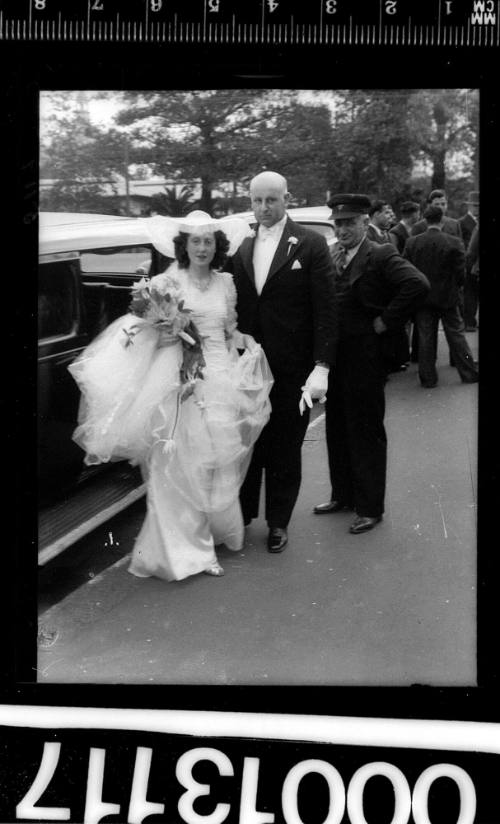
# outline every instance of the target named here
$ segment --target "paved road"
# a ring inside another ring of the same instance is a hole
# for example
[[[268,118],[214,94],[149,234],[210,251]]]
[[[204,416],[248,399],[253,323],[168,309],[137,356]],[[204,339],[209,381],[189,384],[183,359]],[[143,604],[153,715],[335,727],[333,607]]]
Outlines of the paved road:
[[[270,555],[265,549],[266,525],[261,519],[252,523],[242,553],[220,552],[226,575],[219,579],[201,575],[170,584],[154,579],[138,579],[127,573],[128,555],[144,514],[141,504],[82,543],[77,560],[68,549],[64,564],[77,566],[59,603],[50,594],[50,571],[45,573],[45,588],[40,594],[42,638],[38,664],[40,682],[219,684],[399,685],[422,684],[465,686],[475,684],[477,385],[463,385],[452,367],[440,332],[440,385],[431,391],[419,387],[415,367],[392,376],[387,386],[387,427],[389,439],[388,487],[384,522],[371,532],[355,537],[347,532],[352,515],[313,516],[312,505],[329,497],[323,417],[318,407],[304,447],[304,480],[290,530],[290,545],[282,555]],[[85,546],[91,547],[90,572],[84,564]],[[477,355],[477,334],[467,338]]]

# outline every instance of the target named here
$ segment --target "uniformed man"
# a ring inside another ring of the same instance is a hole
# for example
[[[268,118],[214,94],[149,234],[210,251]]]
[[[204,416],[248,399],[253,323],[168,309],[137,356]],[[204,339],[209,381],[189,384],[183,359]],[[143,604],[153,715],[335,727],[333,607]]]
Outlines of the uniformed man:
[[[385,407],[384,386],[385,378],[381,343],[386,332],[400,327],[424,300],[429,290],[429,284],[425,276],[399,254],[392,244],[376,244],[366,238],[370,201],[367,196],[358,194],[336,194],[329,201],[339,243],[334,249],[339,338],[335,364],[330,372],[326,406],[326,431],[330,476],[332,488],[330,500],[314,507],[315,514],[334,513],[344,510],[354,510],[357,516],[349,528],[353,535],[372,529],[383,517],[386,478],[387,442],[384,420]]]

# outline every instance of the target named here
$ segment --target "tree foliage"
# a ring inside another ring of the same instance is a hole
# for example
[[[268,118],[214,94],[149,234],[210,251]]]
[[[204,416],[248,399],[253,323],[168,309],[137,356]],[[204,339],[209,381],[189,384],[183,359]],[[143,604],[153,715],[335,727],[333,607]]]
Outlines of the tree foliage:
[[[151,200],[152,209],[177,216],[194,207],[221,212],[249,207],[245,197],[249,180],[258,172],[270,168],[286,176],[295,205],[324,204],[327,190],[363,192],[374,198],[385,198],[396,206],[403,200],[417,197],[435,187],[466,191],[478,177],[478,94],[473,90],[373,90],[367,89],[301,93],[293,90],[226,89],[197,91],[59,92],[43,93],[50,97],[51,109],[41,113],[41,177],[54,180],[52,189],[41,196],[42,208],[103,211],[103,195],[116,191],[117,175],[146,178],[152,173],[165,177],[170,188]],[[120,104],[114,120],[98,126],[89,118],[89,98]],[[195,202],[193,190],[174,195],[181,185],[193,186],[201,182],[201,198]]]
[[[310,198],[315,173],[317,186],[319,173],[323,172],[321,190],[324,197],[324,171],[326,167],[326,148],[332,131],[328,109],[299,103],[295,92],[247,90],[219,90],[198,92],[142,93],[138,99],[135,93],[128,93],[127,109],[120,114],[119,123],[130,126],[133,139],[132,157],[136,163],[148,163],[155,172],[170,178],[200,179],[202,188],[200,208],[211,211],[213,190],[223,182],[246,181],[259,171],[268,168],[291,175],[299,190],[296,195],[303,200]]]
[[[432,168],[430,188],[445,188],[449,166],[460,152],[462,164],[466,163],[471,176],[477,178],[478,174],[478,125],[479,105],[477,90],[459,89],[446,89],[444,90],[423,90],[413,94],[409,107],[409,118],[412,124],[412,148],[416,158],[422,158],[430,163]]]
[[[338,92],[338,102],[335,113],[335,125],[328,166],[328,184],[331,191],[363,192],[374,198],[382,198],[394,202],[409,183],[413,165],[411,151],[411,134],[408,116],[408,107],[412,92],[408,90],[387,91],[347,90]]]
[[[66,211],[102,211],[102,195],[116,192],[115,173],[123,169],[124,159],[124,137],[114,129],[102,130],[91,123],[84,100],[79,97],[79,93],[54,93],[51,98],[51,111],[45,111],[42,104],[40,154],[40,178],[53,180],[51,188],[46,190],[42,189],[40,195],[40,206],[41,210]]]

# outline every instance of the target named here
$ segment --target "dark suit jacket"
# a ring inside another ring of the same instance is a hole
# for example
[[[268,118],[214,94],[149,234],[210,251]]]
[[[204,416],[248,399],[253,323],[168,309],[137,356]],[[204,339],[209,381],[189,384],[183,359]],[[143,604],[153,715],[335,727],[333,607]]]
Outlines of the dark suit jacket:
[[[477,222],[468,212],[467,214],[460,218],[458,222],[459,222],[461,228],[462,236],[466,250],[467,250],[471,239],[472,234]]]
[[[465,253],[462,241],[438,229],[429,228],[426,232],[408,240],[405,249],[404,256],[426,275],[431,285],[431,289],[425,304],[438,308],[449,308],[457,304],[459,299],[459,288],[465,281]]]
[[[373,225],[369,224],[367,228],[366,237],[370,240],[376,243],[381,244],[385,243],[390,242],[388,232],[382,232],[382,236],[377,232]]]
[[[333,363],[335,356],[337,325],[333,266],[326,241],[321,235],[288,219],[286,223],[266,281],[260,295],[256,291],[253,264],[254,238],[245,239],[227,267],[232,271],[237,292],[238,328],[244,333],[252,334],[263,347],[274,375],[295,375],[300,380],[307,375],[317,361]],[[288,243],[291,237],[298,241],[294,244]]]
[[[442,224],[442,231],[447,234],[462,238],[462,233],[460,224],[458,220],[444,216]],[[427,230],[428,226],[426,219],[422,219],[415,224],[412,228],[411,235],[413,236],[421,234]]]
[[[474,228],[466,254],[466,262],[467,270],[473,275],[479,275],[479,223]]]
[[[389,231],[389,235],[391,242],[393,242],[397,249],[400,254],[403,252],[405,244],[407,240],[410,235],[408,229],[403,223],[399,222]]]
[[[407,260],[400,255],[392,244],[376,244],[365,238],[356,254],[346,269],[351,287],[342,301],[339,312],[340,334],[345,337],[356,335],[373,333],[373,319],[380,315],[389,331],[402,327],[414,310],[423,303],[429,290],[429,284],[425,276]]]

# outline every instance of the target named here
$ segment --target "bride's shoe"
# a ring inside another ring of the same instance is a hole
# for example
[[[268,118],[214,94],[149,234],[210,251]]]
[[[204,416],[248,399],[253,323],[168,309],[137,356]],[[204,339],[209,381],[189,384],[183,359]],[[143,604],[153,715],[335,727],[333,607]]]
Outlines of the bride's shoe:
[[[205,574],[218,577],[225,575],[224,570],[217,560],[214,560],[210,566],[203,571]]]

